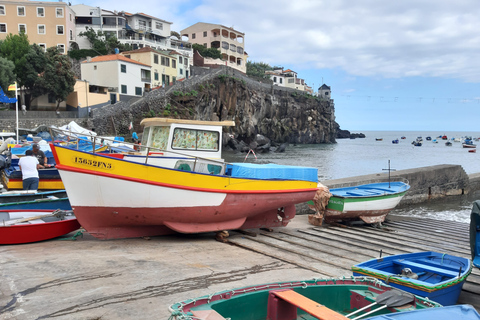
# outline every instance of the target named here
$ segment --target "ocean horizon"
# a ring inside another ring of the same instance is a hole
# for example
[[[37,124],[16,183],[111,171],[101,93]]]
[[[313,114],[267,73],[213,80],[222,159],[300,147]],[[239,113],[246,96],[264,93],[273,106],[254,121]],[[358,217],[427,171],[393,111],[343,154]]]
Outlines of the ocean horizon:
[[[245,162],[270,163],[299,166],[314,167],[318,169],[319,182],[328,180],[380,173],[386,172],[390,160],[390,168],[394,170],[410,169],[442,164],[461,165],[467,174],[480,173],[480,153],[470,153],[467,148],[463,148],[461,142],[452,142],[452,146],[446,146],[445,141],[437,137],[446,134],[449,142],[453,138],[461,138],[467,136],[480,137],[480,132],[445,131],[376,131],[348,130],[352,133],[364,133],[367,137],[352,139],[336,139],[337,143],[333,144],[318,144],[296,145],[290,144],[283,153],[269,152],[255,155],[249,154]],[[391,214],[464,222],[468,222],[473,200],[480,199],[480,192],[476,192],[467,196],[449,197],[442,200],[429,202],[393,210]],[[244,162],[246,154],[229,151],[224,151],[223,156],[227,162]],[[422,147],[416,147],[411,144],[420,135],[423,139]],[[426,140],[426,136],[437,139],[438,143]],[[396,139],[400,139],[398,144],[391,143]],[[381,137],[382,141],[375,141]],[[401,139],[403,135],[407,139]]]

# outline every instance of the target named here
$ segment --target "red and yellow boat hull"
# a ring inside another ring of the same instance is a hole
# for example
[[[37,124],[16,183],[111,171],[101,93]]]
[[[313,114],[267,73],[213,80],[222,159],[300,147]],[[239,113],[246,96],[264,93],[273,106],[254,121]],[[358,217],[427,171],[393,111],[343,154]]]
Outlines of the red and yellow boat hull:
[[[193,233],[245,228],[285,226],[295,215],[295,204],[312,200],[318,187],[316,182],[296,180],[250,179],[183,171],[144,164],[56,146],[51,146],[63,182],[78,221],[87,231],[96,237],[104,239],[160,235],[173,232]]]

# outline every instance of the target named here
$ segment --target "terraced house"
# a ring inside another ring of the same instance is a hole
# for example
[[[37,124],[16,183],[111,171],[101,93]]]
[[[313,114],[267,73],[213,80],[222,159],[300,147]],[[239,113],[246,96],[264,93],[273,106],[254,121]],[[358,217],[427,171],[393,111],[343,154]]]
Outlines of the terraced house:
[[[75,13],[67,3],[61,1],[55,2],[34,1],[20,0],[0,0],[0,40],[4,40],[9,33],[15,34],[26,33],[31,44],[35,43],[45,49],[51,47],[58,47],[61,53],[66,53],[69,49],[71,44],[76,41],[75,32]]]
[[[246,63],[248,56],[245,50],[245,34],[234,29],[222,25],[199,22],[181,31],[182,38],[189,42],[202,45],[208,48],[214,48],[219,49],[222,55],[222,59],[211,59],[205,64],[210,64],[227,65],[244,73],[246,73]]]
[[[169,52],[168,51],[158,50],[148,47],[135,50],[122,52],[121,54],[126,57],[144,64],[151,66],[151,88],[158,87],[164,85],[170,85],[176,81],[178,74],[177,70],[178,62],[177,57]]]

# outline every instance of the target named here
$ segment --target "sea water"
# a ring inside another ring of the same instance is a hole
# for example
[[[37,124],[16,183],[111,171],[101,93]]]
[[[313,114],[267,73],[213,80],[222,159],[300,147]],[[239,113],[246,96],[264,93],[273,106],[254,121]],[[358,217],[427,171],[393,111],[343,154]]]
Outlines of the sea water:
[[[226,161],[233,162],[243,162],[274,163],[286,165],[306,166],[318,168],[319,181],[386,172],[389,168],[393,170],[402,170],[442,164],[450,164],[461,165],[467,174],[480,173],[480,153],[470,153],[468,148],[463,148],[462,142],[454,142],[452,138],[460,138],[463,142],[463,137],[480,138],[480,132],[435,132],[361,131],[353,131],[366,134],[366,138],[346,139],[338,139],[336,144],[296,145],[289,144],[284,153],[276,153],[272,152],[254,155],[250,153],[245,161],[246,154],[225,151],[223,155]],[[480,199],[480,193],[476,192],[467,196],[453,197],[400,209],[396,209],[390,214],[394,214],[463,222],[468,222],[473,200]],[[422,146],[416,147],[411,143],[421,136],[423,140]],[[445,141],[451,141],[453,146],[446,146]],[[448,140],[442,140],[440,136],[447,136]],[[399,140],[399,144],[393,144],[392,140]],[[430,136],[432,141],[425,140]],[[474,141],[475,144],[480,144],[480,141]],[[402,135],[406,139],[401,139]],[[433,142],[436,138],[437,143]]]

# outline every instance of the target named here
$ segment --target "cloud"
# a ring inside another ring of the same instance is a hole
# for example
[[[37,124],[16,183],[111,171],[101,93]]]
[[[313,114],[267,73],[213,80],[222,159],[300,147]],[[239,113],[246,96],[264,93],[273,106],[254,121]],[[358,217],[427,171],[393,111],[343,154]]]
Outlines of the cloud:
[[[101,3],[102,8],[121,11],[143,12],[174,23],[171,30],[179,31],[197,22],[219,23],[245,33],[245,48],[250,60],[285,66],[292,69],[340,69],[350,76],[385,78],[396,78],[417,76],[450,78],[470,82],[480,82],[480,6],[477,0],[440,1],[422,0],[385,1],[377,0],[287,0],[196,0],[181,0],[166,2],[151,0],[136,2],[121,0],[106,0]]]
[[[245,48],[251,60],[286,65],[293,68],[303,68],[308,65],[317,68],[340,68],[354,76],[376,76],[390,78],[417,76],[452,78],[475,82],[480,80],[480,19],[480,7],[476,0],[465,0],[440,2],[428,0],[404,0],[400,2],[364,0],[348,1],[344,0],[328,1],[318,1],[302,0],[292,1],[278,0],[238,1],[208,0],[187,12],[185,21],[189,20],[193,23],[200,21],[224,24],[245,33]]]

